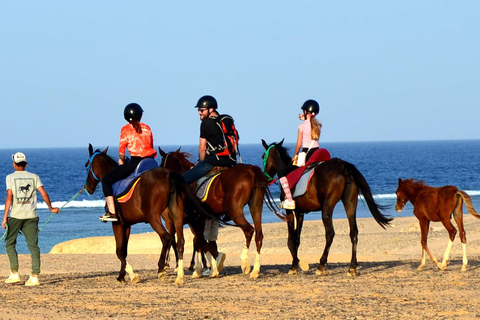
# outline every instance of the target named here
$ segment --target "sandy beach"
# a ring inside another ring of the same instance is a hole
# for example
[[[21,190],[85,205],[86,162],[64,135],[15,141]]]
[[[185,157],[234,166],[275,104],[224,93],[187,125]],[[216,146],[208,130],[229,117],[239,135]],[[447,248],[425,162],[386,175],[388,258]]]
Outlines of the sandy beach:
[[[117,283],[116,278],[120,265],[114,253],[114,237],[89,238],[73,240],[56,245],[49,254],[42,254],[41,286],[6,285],[3,280],[10,274],[7,255],[0,256],[2,274],[0,285],[1,319],[171,319],[175,318],[194,319],[320,319],[450,319],[454,318],[471,319],[480,317],[480,294],[480,221],[465,214],[469,265],[466,272],[461,272],[462,249],[458,236],[454,243],[447,269],[441,272],[429,259],[423,271],[417,271],[421,253],[419,227],[415,217],[395,218],[391,228],[384,230],[372,219],[359,219],[358,276],[351,279],[347,274],[351,248],[346,220],[334,220],[336,233],[325,277],[314,274],[324,245],[324,229],[321,221],[305,221],[299,253],[300,259],[310,263],[310,270],[296,275],[288,275],[291,257],[287,247],[287,229],[284,223],[264,224],[264,240],[262,252],[260,278],[252,280],[240,270],[240,254],[244,244],[243,233],[238,228],[226,227],[220,230],[219,247],[227,256],[224,270],[218,278],[192,279],[189,271],[185,270],[185,285],[179,286],[174,285],[175,275],[171,269],[164,282],[157,279],[157,263],[161,244],[156,233],[131,235],[128,260],[140,277],[139,284]],[[429,239],[430,249],[440,260],[448,240],[447,232],[440,223],[432,223]],[[20,255],[20,273],[25,281],[30,271],[30,255]],[[185,263],[188,267],[192,252],[190,231],[186,231]],[[249,256],[252,265],[256,256],[253,242]]]

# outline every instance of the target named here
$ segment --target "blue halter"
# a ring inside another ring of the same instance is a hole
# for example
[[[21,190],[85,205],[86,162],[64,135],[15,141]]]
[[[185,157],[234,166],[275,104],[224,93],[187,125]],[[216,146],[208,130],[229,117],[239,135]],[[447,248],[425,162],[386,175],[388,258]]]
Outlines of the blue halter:
[[[86,169],[92,173],[92,175],[96,181],[100,181],[100,180],[95,174],[92,168],[93,161],[94,157],[102,153],[98,151],[97,151],[92,154],[92,155],[89,159],[88,165]]]

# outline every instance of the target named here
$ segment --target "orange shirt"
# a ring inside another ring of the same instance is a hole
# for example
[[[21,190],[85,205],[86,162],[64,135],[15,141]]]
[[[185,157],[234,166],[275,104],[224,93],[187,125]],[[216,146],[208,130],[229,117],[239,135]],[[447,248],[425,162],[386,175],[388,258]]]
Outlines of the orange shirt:
[[[153,146],[153,135],[151,130],[149,126],[143,123],[140,124],[142,131],[139,135],[131,123],[130,123],[122,127],[120,137],[119,149],[119,153],[125,154],[125,149],[128,149],[130,156],[141,157],[147,157],[152,156],[156,157],[156,152]]]

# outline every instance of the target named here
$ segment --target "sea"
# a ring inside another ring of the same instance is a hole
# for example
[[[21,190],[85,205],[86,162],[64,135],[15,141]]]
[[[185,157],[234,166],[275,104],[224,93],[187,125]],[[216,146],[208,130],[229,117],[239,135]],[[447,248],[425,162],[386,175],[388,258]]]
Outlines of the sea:
[[[405,179],[412,178],[424,181],[432,186],[454,185],[468,193],[472,198],[474,207],[480,210],[480,140],[461,140],[457,141],[353,142],[322,143],[321,147],[328,149],[332,156],[343,159],[355,165],[365,177],[373,192],[375,200],[380,204],[388,206],[385,213],[393,217],[412,216],[412,206],[408,203],[403,212],[397,213],[394,208],[396,200],[395,192],[399,178]],[[80,190],[85,183],[87,174],[85,164],[88,159],[88,148],[0,149],[0,179],[13,171],[11,155],[18,151],[24,152],[28,160],[27,170],[38,174],[54,206],[61,207],[61,213],[52,215],[39,194],[38,212],[40,219],[39,245],[42,253],[48,253],[55,245],[72,239],[113,235],[110,223],[101,223],[98,218],[104,211],[104,198],[100,188],[90,195],[83,191],[75,200],[70,201]],[[240,145],[240,151],[243,162],[261,167],[264,149],[260,143]],[[132,226],[132,234],[154,232],[149,224],[142,223]],[[282,222],[264,205],[263,214],[263,223]],[[357,211],[357,218],[372,217],[365,204],[360,200]],[[23,254],[29,252],[22,234],[17,240],[17,252]],[[334,219],[342,219],[346,218],[343,206],[340,202],[334,209]],[[0,208],[3,215],[6,192],[6,186],[4,181],[0,186]],[[269,187],[275,199],[279,202],[280,186],[275,184]],[[321,220],[321,212],[312,212],[306,215],[306,220]],[[182,146],[181,150],[197,155],[197,146]],[[114,159],[118,159],[117,147],[109,147],[108,152]],[[161,146],[165,152],[177,150],[180,146]],[[4,241],[0,245],[0,254],[5,254]],[[294,144],[284,144],[293,154]],[[244,210],[249,220],[248,205]],[[5,231],[0,228],[0,239]]]

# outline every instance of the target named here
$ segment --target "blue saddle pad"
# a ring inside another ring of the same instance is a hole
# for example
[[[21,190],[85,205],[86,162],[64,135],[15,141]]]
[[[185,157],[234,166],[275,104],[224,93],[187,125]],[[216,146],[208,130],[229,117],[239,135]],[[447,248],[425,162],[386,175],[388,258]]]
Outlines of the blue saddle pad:
[[[137,166],[137,167],[133,173],[125,179],[115,182],[112,187],[114,191],[114,196],[119,196],[126,192],[137,177],[144,172],[158,167],[158,164],[156,160],[152,158],[144,158]]]
[[[315,168],[315,166],[311,168],[306,170],[305,170],[300,179],[295,186],[295,189],[293,193],[293,198],[301,196],[305,194],[307,189],[308,184],[310,177],[313,173],[313,171]]]

